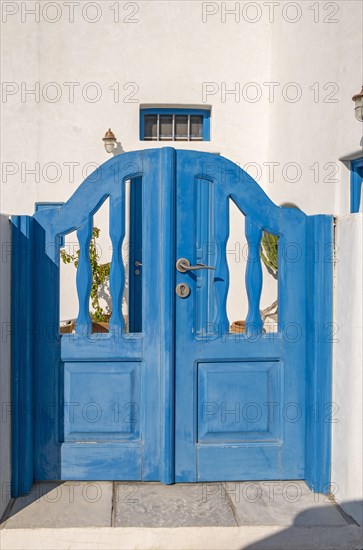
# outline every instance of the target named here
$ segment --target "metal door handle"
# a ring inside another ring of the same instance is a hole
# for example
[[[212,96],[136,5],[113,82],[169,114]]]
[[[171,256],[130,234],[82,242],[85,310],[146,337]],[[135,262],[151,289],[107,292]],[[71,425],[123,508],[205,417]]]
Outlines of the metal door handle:
[[[177,260],[176,265],[176,269],[180,272],[184,273],[190,271],[198,270],[203,269],[215,270],[215,267],[209,266],[203,264],[191,265],[190,264],[189,260],[185,258],[181,258]]]

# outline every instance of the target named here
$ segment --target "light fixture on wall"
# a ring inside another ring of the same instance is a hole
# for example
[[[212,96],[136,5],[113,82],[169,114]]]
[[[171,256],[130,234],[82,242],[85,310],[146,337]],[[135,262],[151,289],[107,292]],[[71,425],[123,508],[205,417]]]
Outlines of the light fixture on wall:
[[[358,121],[363,122],[363,85],[362,88],[360,92],[352,97],[352,99],[355,103],[355,116]]]
[[[106,131],[105,135],[102,139],[104,143],[104,146],[107,152],[107,153],[111,153],[114,151],[116,144],[116,138],[114,134],[109,127],[108,131]]]

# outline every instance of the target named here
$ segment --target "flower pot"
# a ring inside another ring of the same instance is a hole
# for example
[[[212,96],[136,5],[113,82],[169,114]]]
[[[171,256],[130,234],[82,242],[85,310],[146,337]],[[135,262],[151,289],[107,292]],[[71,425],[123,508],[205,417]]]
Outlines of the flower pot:
[[[72,334],[70,333],[74,332],[75,326],[75,322],[73,321],[71,322],[70,322],[61,326],[60,325],[59,332],[61,334]]]
[[[97,321],[92,321],[92,333],[109,333],[109,321],[105,322]],[[60,326],[59,330],[60,334],[71,334],[75,332],[76,321],[74,320],[66,324]],[[128,332],[128,316],[124,315],[125,328],[125,332]],[[108,319],[112,316],[111,315],[107,315]]]
[[[98,321],[96,322],[92,322],[92,333],[108,333],[109,331],[109,322],[102,322]]]
[[[108,333],[109,331],[109,319],[111,318],[111,314],[110,314],[105,317],[108,317],[108,321],[104,322],[98,321],[93,321],[92,324],[92,333]],[[125,329],[126,334],[128,331],[128,316],[124,315]]]
[[[239,320],[235,321],[231,324],[230,331],[232,333],[244,333],[245,331],[245,320]]]

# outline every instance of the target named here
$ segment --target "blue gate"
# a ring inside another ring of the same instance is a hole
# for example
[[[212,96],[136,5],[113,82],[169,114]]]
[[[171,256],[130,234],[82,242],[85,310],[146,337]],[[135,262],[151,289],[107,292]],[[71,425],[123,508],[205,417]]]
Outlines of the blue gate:
[[[64,205],[41,209],[33,216],[13,216],[13,294],[12,298],[13,424],[13,496],[29,491],[33,480],[128,480],[161,481],[165,483],[221,480],[305,479],[312,489],[323,492],[329,491],[330,459],[333,225],[331,216],[308,216],[296,209],[276,207],[252,178],[232,162],[218,155],[167,148],[126,153],[115,157],[98,168],[97,184],[91,174]],[[109,231],[112,247],[110,278],[112,309],[108,333],[93,335],[89,304],[92,276],[89,255],[94,215],[108,197],[110,201]],[[243,334],[231,333],[226,311],[229,276],[226,253],[229,230],[229,203],[231,199],[244,215],[248,252],[245,282],[249,307]],[[63,237],[76,229],[80,252],[77,276],[79,311],[73,334],[59,334],[59,252]],[[127,181],[135,182],[133,196],[142,223],[133,232],[140,246],[141,278],[131,281],[130,329],[125,326],[121,304],[125,282],[121,250],[125,235],[125,187]],[[278,236],[278,327],[266,334],[260,310],[262,279],[260,248],[263,231]],[[89,422],[82,412],[90,402],[101,411],[96,422]]]

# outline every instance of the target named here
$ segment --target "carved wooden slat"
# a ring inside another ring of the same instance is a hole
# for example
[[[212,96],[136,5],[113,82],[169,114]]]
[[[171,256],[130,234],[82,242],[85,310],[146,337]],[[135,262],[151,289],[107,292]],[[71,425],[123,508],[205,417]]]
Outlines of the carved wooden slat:
[[[215,324],[218,329],[219,334],[224,334],[229,332],[229,323],[227,313],[227,299],[229,287],[229,271],[227,261],[226,248],[229,235],[229,198],[222,197],[217,192],[217,198],[215,211],[219,214],[214,214],[215,226],[215,237],[217,248],[216,252],[217,256],[216,271],[211,273],[216,274],[214,281],[215,292],[217,305],[217,311],[215,320]]]
[[[123,181],[117,194],[113,194],[110,198],[110,237],[112,245],[112,257],[110,271],[110,290],[112,301],[112,315],[110,321],[110,331],[115,330],[124,331],[124,321],[122,313],[122,300],[125,282],[125,271],[122,259],[122,245],[125,235],[125,185]]]
[[[248,244],[248,256],[245,279],[246,281],[246,288],[248,300],[248,312],[246,320],[246,334],[261,334],[263,323],[261,318],[260,309],[260,302],[262,287],[262,269],[260,255],[260,246],[262,235],[262,230],[254,223],[250,217],[246,217],[245,231]]]
[[[77,237],[79,242],[80,252],[79,261],[77,270],[76,281],[77,290],[79,305],[79,312],[76,324],[76,334],[85,336],[91,333],[92,329],[92,323],[89,311],[89,301],[92,282],[92,274],[89,251],[90,244],[92,236],[92,231],[93,227],[92,220],[92,216],[89,216],[87,222],[80,226],[77,231]]]

